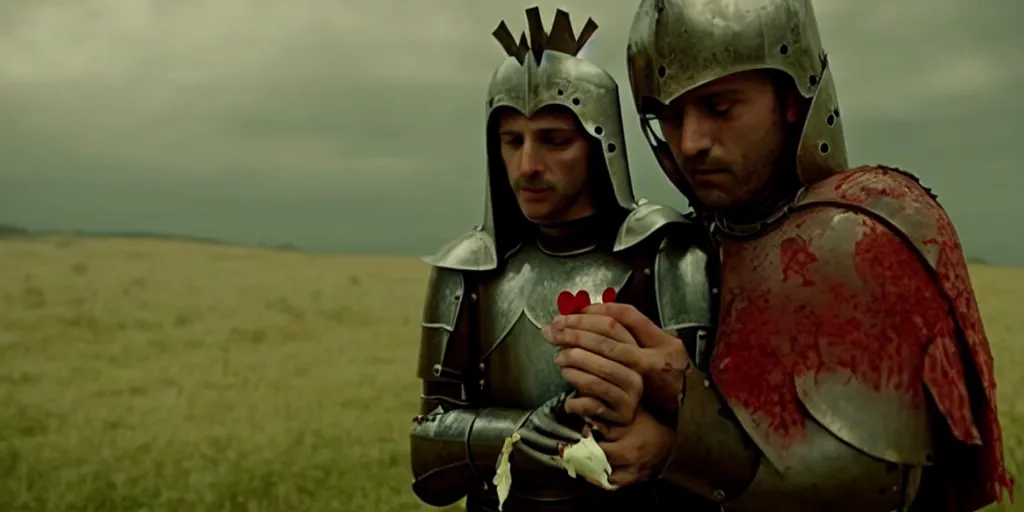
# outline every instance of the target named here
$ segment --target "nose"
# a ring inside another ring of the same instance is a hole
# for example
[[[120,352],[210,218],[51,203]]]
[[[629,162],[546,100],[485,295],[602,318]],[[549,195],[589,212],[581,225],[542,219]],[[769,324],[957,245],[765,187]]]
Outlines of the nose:
[[[692,159],[703,153],[710,151],[712,144],[708,123],[701,117],[700,112],[692,111],[694,112],[685,112],[682,119],[682,124],[679,136],[680,137],[679,144],[684,159]]]
[[[519,171],[521,175],[528,175],[536,173],[542,170],[541,152],[536,143],[531,137],[526,137],[523,141],[520,154],[519,163]]]

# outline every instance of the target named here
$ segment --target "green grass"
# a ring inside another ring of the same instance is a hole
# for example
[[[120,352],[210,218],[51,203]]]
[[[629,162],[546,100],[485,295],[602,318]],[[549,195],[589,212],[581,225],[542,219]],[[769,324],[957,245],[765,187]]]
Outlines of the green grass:
[[[409,420],[417,408],[418,387],[413,372],[426,267],[414,260],[337,257],[162,241],[57,238],[0,240],[0,510],[5,511],[382,511],[430,510],[411,495],[406,436]],[[1024,389],[1021,377],[1008,371],[1024,363],[1022,348],[1014,345],[1024,332],[1024,320],[1016,311],[1024,296],[1024,270],[978,267],[975,280],[997,359],[1004,426],[1015,474],[1022,470],[1024,409],[1010,398]]]

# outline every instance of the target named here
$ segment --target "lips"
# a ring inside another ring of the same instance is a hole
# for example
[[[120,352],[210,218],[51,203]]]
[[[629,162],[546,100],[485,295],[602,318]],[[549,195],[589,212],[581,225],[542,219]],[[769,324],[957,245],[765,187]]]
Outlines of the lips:
[[[726,172],[725,170],[717,169],[691,169],[690,172],[694,175],[710,175],[721,174]]]
[[[709,185],[719,181],[723,178],[728,175],[727,171],[715,169],[698,169],[689,171],[690,179],[697,184],[707,184]]]
[[[545,202],[548,198],[548,194],[550,193],[550,189],[540,188],[519,188],[518,199],[532,203],[541,202]]]

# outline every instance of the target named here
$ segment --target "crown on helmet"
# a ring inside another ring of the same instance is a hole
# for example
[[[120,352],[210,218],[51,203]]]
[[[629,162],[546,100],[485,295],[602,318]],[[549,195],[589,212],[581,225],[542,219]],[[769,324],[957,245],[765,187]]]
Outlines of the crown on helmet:
[[[517,59],[520,64],[525,64],[526,55],[532,54],[537,65],[541,63],[545,51],[554,51],[576,57],[596,31],[598,27],[592,18],[588,19],[579,35],[575,35],[569,13],[560,9],[556,10],[555,17],[550,32],[545,32],[538,7],[532,7],[526,10],[526,15],[530,36],[528,41],[525,30],[521,35],[517,43],[505,21],[501,21],[492,34],[509,56]]]

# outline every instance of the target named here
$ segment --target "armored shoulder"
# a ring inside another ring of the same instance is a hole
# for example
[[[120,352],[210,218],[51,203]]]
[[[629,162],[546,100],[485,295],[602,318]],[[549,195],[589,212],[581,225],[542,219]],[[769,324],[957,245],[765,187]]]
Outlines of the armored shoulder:
[[[454,341],[467,334],[458,330],[466,289],[467,273],[494,269],[497,264],[495,245],[490,235],[483,230],[475,229],[460,236],[447,244],[433,256],[422,258],[431,265],[421,323],[422,327],[418,374],[423,380],[461,386],[464,369],[463,354],[457,353],[465,347],[449,350]]]
[[[955,333],[946,300],[914,250],[895,232],[872,216],[846,208],[824,206],[798,211],[782,225],[761,239],[732,245],[723,259],[723,274],[739,276],[743,285],[723,291],[732,297],[728,312],[723,311],[723,322],[712,368],[715,380],[738,417],[767,456],[780,470],[798,464],[801,450],[794,448],[807,431],[802,419],[805,409],[815,421],[836,437],[874,457],[891,462],[912,465],[928,465],[933,457],[932,426],[924,393],[927,384],[942,408],[966,397],[962,367],[955,357]],[[969,407],[958,407],[955,416],[973,428]],[[763,385],[771,381],[782,387]]]
[[[660,321],[663,329],[677,331],[699,329],[698,336],[705,337],[714,323],[714,299],[718,290],[716,282],[718,277],[716,262],[710,253],[707,232],[698,225],[687,219],[666,232],[661,242],[655,262],[654,274],[655,292]]]
[[[498,263],[497,251],[494,239],[484,230],[478,228],[461,235],[444,246],[435,254],[422,259],[433,266],[447,269],[471,271],[483,271],[495,269]]]
[[[942,242],[955,245],[959,253],[959,239],[946,213],[938,203],[931,189],[923,186],[915,176],[906,171],[882,166],[865,166],[837,174],[806,189],[797,202],[798,210],[814,206],[829,206],[853,210],[872,217],[907,239],[913,248],[917,250],[932,269],[938,268]]]
[[[460,382],[458,372],[446,370],[444,363],[446,359],[446,349],[456,327],[461,309],[464,289],[464,283],[462,271],[433,265],[430,270],[424,302],[421,324],[422,328],[418,375],[422,379],[426,380]]]
[[[854,212],[860,216],[859,226],[852,227],[864,234],[832,232],[831,243],[847,250],[878,295],[903,279],[930,283],[916,286],[928,292],[920,297],[886,291],[885,311],[877,312],[904,318],[905,326],[901,333],[914,329],[910,322],[923,322],[923,326],[942,325],[944,330],[927,329],[932,340],[926,347],[924,377],[928,390],[955,437],[965,444],[981,444],[980,461],[956,463],[960,474],[951,476],[950,486],[967,489],[968,500],[984,504],[997,500],[1012,484],[1005,467],[1001,429],[998,420],[994,363],[958,234],[951,220],[930,189],[907,171],[883,166],[865,166],[836,175],[809,188],[797,203],[797,209],[825,218],[838,211]],[[910,304],[898,304],[904,299]]]
[[[708,238],[705,230],[695,222],[674,209],[646,202],[641,204],[630,213],[619,229],[614,250],[621,251],[645,242],[657,243],[657,253],[654,259],[654,283],[655,295],[660,321],[664,329],[678,331],[698,327],[705,331],[713,323],[711,307],[712,286],[710,282],[713,269],[709,267]]]
[[[664,228],[671,226],[678,227],[687,225],[691,222],[675,209],[651,203],[641,200],[640,204],[630,212],[619,228],[617,234],[613,250],[617,252],[630,248],[650,239],[657,234],[662,233]]]

